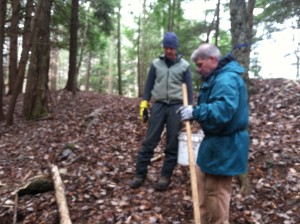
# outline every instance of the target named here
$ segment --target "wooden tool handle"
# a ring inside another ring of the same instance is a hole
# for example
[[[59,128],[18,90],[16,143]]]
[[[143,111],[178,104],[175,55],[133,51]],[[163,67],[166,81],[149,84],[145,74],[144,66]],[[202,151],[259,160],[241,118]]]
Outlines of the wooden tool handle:
[[[199,199],[197,186],[196,171],[196,166],[194,152],[192,142],[192,135],[191,130],[190,121],[185,121],[185,125],[187,134],[188,152],[190,174],[190,176],[192,191],[193,204],[194,214],[194,218],[195,224],[201,224],[200,215]],[[183,104],[184,106],[188,106],[188,104],[187,87],[185,83],[182,84],[183,100]]]

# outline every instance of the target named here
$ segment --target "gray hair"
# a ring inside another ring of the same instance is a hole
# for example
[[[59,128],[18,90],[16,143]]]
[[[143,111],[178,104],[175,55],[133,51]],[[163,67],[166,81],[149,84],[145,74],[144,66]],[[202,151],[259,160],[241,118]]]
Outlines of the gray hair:
[[[219,62],[221,58],[221,54],[220,51],[215,45],[208,43],[203,43],[195,50],[194,51],[191,56],[191,60],[194,62],[196,62],[199,58],[204,59],[206,59],[210,57],[212,57],[216,58]]]

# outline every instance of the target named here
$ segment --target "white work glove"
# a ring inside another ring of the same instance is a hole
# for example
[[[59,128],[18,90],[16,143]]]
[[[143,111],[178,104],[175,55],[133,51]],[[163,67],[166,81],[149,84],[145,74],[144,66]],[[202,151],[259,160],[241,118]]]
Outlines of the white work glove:
[[[179,113],[181,117],[181,121],[185,121],[190,120],[193,118],[193,106],[191,105],[187,105],[189,106],[181,106],[176,112],[178,115]]]

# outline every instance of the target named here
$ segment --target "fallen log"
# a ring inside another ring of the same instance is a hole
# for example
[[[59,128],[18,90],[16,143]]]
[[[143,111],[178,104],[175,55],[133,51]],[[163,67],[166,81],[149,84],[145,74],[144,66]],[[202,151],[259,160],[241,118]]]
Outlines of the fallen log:
[[[19,196],[28,195],[28,194],[32,195],[40,193],[42,193],[54,190],[53,182],[52,181],[50,177],[51,176],[44,175],[40,175],[29,179],[21,186],[16,190],[16,192],[18,195]]]
[[[70,221],[69,211],[67,205],[64,186],[59,173],[58,169],[56,165],[51,165],[51,170],[53,177],[54,184],[55,190],[55,195],[58,208],[60,217],[60,224],[72,224],[71,219]]]

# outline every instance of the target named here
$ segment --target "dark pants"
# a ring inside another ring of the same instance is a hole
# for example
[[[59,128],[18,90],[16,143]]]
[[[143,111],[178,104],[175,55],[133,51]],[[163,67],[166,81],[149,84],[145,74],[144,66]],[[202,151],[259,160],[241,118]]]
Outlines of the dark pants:
[[[147,131],[146,136],[139,151],[136,164],[136,176],[146,177],[148,170],[148,166],[150,163],[153,156],[154,150],[160,141],[162,132],[166,125],[166,146],[164,151],[165,155],[163,166],[161,172],[161,176],[171,177],[174,169],[177,163],[178,145],[178,136],[181,126],[180,115],[176,114],[177,109],[182,105],[180,104],[174,104],[154,103],[151,109],[150,117]]]

